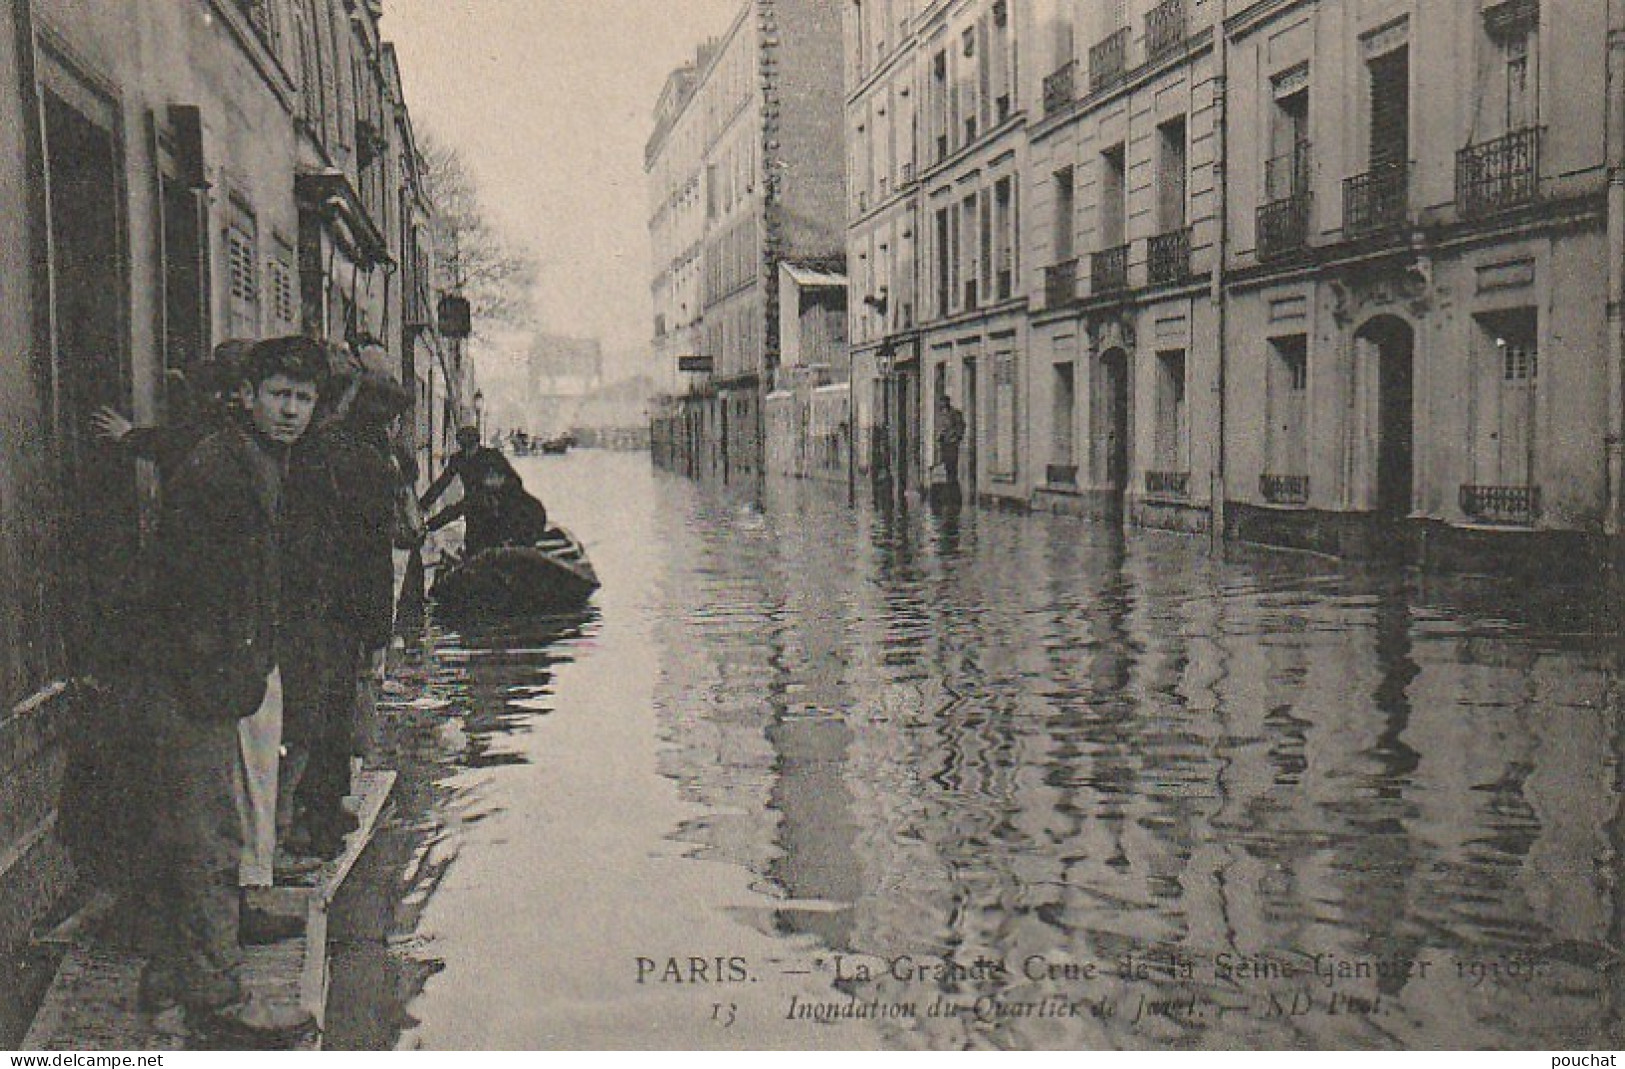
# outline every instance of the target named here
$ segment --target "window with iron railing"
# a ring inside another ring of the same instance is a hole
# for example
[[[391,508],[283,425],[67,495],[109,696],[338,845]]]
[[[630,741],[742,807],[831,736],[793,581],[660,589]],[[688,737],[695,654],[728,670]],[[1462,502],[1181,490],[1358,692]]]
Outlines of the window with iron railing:
[[[1048,114],[1062,110],[1075,100],[1075,87],[1076,61],[1069,61],[1044,78],[1042,91],[1044,112]]]
[[[1120,81],[1126,73],[1130,32],[1128,27],[1124,26],[1108,36],[1090,49],[1089,60],[1090,92],[1098,92]]]
[[[1355,237],[1390,231],[1402,225],[1407,219],[1409,170],[1406,163],[1384,163],[1365,173],[1345,180],[1343,194],[1343,228],[1346,237]]]
[[[1175,283],[1187,280],[1191,275],[1191,229],[1187,226],[1150,238],[1148,244],[1148,284],[1155,285]]]
[[[1077,278],[1079,261],[1074,258],[1048,266],[1044,270],[1045,301],[1046,307],[1060,307],[1075,301],[1077,297]]]
[[[1182,500],[1188,498],[1190,477],[1189,472],[1181,471],[1146,471],[1145,476],[1145,488],[1148,495],[1153,497],[1170,498]]]
[[[1118,293],[1128,288],[1128,262],[1129,244],[1123,244],[1091,253],[1091,289],[1094,294]]]
[[[1538,486],[1504,486],[1473,484],[1460,485],[1458,502],[1463,513],[1471,520],[1484,523],[1524,526],[1531,526],[1539,519],[1541,494]]]
[[[1465,216],[1479,216],[1531,203],[1539,196],[1540,162],[1543,128],[1528,127],[1484,143],[1458,150],[1456,162],[1456,195],[1458,210]]]
[[[1186,0],[1164,0],[1149,11],[1145,18],[1145,37],[1148,62],[1153,62],[1177,49],[1184,41],[1187,35],[1188,18]]]
[[[1294,475],[1262,474],[1260,478],[1260,495],[1266,503],[1284,505],[1302,505],[1308,502],[1310,481],[1308,475]]]
[[[1291,150],[1268,161],[1266,165],[1266,191],[1271,199],[1257,210],[1257,253],[1262,260],[1293,254],[1305,248],[1308,243],[1312,205],[1310,152],[1308,141],[1297,141]]]

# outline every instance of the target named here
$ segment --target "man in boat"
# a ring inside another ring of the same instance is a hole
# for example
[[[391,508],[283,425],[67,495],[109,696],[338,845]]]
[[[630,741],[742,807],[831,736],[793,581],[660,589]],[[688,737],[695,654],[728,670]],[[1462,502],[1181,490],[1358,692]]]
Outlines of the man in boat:
[[[322,344],[300,336],[258,342],[249,352],[242,371],[243,416],[200,441],[165,488],[165,509],[152,590],[153,628],[146,637],[168,699],[145,704],[155,757],[148,902],[157,915],[150,931],[154,944],[139,990],[143,1008],[155,1012],[177,1003],[184,1008],[190,1028],[254,1044],[291,1042],[315,1025],[308,1012],[266,1002],[244,986],[239,938],[239,866],[246,840],[236,797],[243,772],[238,724],[257,714],[281,721],[282,689],[278,651],[283,578],[282,495],[290,451],[308,428],[328,372]]]
[[[477,493],[466,493],[463,500],[437,514],[428,521],[429,531],[437,530],[461,516],[466,521],[465,558],[486,550],[502,546],[533,546],[546,537],[549,527],[547,510],[541,501],[525,491],[520,477],[511,468],[507,470],[489,469],[481,474]]]
[[[482,445],[479,430],[473,426],[463,426],[456,433],[458,451],[452,455],[445,468],[426,491],[420,500],[420,507],[426,513],[445,492],[454,480],[460,483],[466,507],[471,497],[477,498],[483,491],[484,477],[488,472],[499,472],[519,479],[511,464],[500,450]]]

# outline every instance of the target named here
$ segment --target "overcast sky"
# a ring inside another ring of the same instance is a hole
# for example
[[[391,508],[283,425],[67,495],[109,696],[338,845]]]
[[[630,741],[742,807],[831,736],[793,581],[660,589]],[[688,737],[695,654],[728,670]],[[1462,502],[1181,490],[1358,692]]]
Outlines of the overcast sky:
[[[415,124],[459,149],[496,224],[535,247],[544,266],[539,301],[545,330],[602,338],[607,348],[647,350],[651,333],[650,262],[643,155],[655,103],[668,72],[692,56],[697,43],[728,28],[742,0],[385,0],[383,32],[397,46],[407,100]]]

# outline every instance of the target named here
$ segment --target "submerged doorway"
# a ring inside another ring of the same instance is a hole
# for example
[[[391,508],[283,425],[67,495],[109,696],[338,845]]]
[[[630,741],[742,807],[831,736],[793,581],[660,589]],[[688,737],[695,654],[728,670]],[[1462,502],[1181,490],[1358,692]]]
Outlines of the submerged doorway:
[[[1412,508],[1414,477],[1414,413],[1413,363],[1414,333],[1409,324],[1395,316],[1384,315],[1371,320],[1357,332],[1356,339],[1375,360],[1376,389],[1375,500],[1377,513],[1387,518],[1400,519],[1408,516]]]
[[[1129,469],[1129,449],[1130,387],[1127,351],[1120,348],[1111,348],[1102,355],[1100,361],[1100,436],[1104,480],[1111,502],[1120,507],[1126,494]]]

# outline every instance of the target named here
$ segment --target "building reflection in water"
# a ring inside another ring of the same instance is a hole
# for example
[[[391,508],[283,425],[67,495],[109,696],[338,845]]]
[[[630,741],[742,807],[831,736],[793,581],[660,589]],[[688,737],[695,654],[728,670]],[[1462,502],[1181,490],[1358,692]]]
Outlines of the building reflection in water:
[[[1152,969],[1130,985],[1109,976],[1075,993],[1198,1000],[1203,1017],[1147,1021],[917,1021],[894,1037],[902,1045],[1352,1046],[1569,1044],[1619,1035],[1618,1000],[1607,988],[1617,908],[1618,734],[1611,651],[1527,594],[1487,599],[1481,583],[1364,573],[1313,559],[1241,551],[1219,563],[1197,542],[1043,517],[832,508],[815,488],[792,486],[768,495],[759,532],[719,521],[699,495],[672,596],[694,609],[666,620],[660,699],[668,725],[668,768],[709,814],[681,834],[754,871],[785,903],[767,924],[842,954],[1000,959],[1015,972],[1030,955],[1055,963],[1150,961]],[[945,980],[941,992],[1035,996],[1056,986],[1015,977]],[[1267,980],[1225,978],[1217,966],[1243,957],[1296,970]],[[1319,1011],[1268,1013],[1303,993]]]

